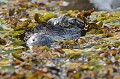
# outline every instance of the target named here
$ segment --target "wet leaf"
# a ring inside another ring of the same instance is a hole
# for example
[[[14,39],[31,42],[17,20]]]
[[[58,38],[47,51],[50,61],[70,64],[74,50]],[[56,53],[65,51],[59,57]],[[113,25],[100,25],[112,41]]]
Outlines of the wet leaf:
[[[96,23],[89,23],[87,29],[89,31],[93,29],[99,30],[97,29],[99,28],[98,25]]]
[[[74,50],[76,49],[71,50],[73,49],[63,49],[64,53],[65,51],[66,57],[71,59],[72,58],[77,58],[81,57],[81,54],[82,50],[77,50],[79,49]]]
[[[16,51],[14,50],[4,50],[6,51],[2,52],[3,55],[7,54],[11,54],[9,53]]]
[[[0,23],[3,24],[7,23],[6,22],[4,19],[0,19]]]
[[[15,58],[20,60],[23,61],[23,59],[22,59],[20,54],[17,53],[19,52],[12,52],[12,56]]]
[[[6,41],[5,40],[0,38],[0,45],[5,45],[6,43]]]
[[[34,20],[38,23],[42,23],[46,22],[42,15],[37,13],[34,15]]]
[[[16,37],[20,35],[24,34],[25,31],[24,30],[21,30],[17,31],[13,31],[15,32],[11,35],[14,37]]]
[[[77,16],[77,17],[81,17],[79,18],[90,16],[93,11],[94,13],[94,9],[90,9],[92,10],[84,11],[80,12]]]
[[[15,45],[20,46],[25,44],[26,43],[18,39],[14,39],[12,43],[10,44],[12,45],[14,45],[17,46]]]
[[[32,48],[33,52],[40,52],[47,51],[45,52],[51,51],[50,48],[49,48],[46,46],[33,46]]]
[[[34,28],[37,24],[33,23],[31,23],[26,27],[30,28]]]
[[[27,64],[26,64],[22,66],[24,69],[31,69],[32,68],[31,65]]]
[[[33,46],[32,48],[32,52],[33,52],[35,56],[39,56],[39,57],[51,59],[52,57],[51,50],[46,46]]]
[[[23,30],[25,28],[21,26],[17,26],[13,29],[16,31]]]
[[[101,21],[100,21],[96,23],[100,29],[103,25],[103,22]]]
[[[4,30],[2,26],[0,26],[0,31],[3,31]]]
[[[10,16],[14,15],[15,11],[14,7],[13,9],[10,9],[9,12],[9,16]]]
[[[9,70],[14,69],[16,68],[13,66],[2,66],[2,70],[11,69]]]
[[[23,28],[28,26],[30,24],[31,20],[27,19],[29,20],[25,20],[21,26],[23,27]]]
[[[120,77],[120,75],[116,75],[116,77],[115,75],[113,79],[119,79]]]
[[[54,52],[59,52],[60,54],[64,54],[65,52],[61,49],[57,48],[59,49],[54,49]]]
[[[9,64],[11,64],[7,61],[0,61],[0,66],[5,66]]]
[[[15,59],[14,61],[13,59],[12,65],[20,65],[21,61],[17,59]]]
[[[51,13],[47,13],[46,15],[45,13],[44,20],[47,21],[52,18],[53,18],[57,17],[55,15]]]

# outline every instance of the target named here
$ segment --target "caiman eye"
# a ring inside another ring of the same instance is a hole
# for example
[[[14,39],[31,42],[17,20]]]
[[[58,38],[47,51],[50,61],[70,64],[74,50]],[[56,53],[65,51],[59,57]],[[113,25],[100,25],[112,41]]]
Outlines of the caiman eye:
[[[35,39],[32,40],[35,41]]]

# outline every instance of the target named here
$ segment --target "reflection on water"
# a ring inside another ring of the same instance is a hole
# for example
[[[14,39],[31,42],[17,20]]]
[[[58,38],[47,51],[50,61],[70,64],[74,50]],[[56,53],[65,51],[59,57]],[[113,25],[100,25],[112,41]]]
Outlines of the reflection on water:
[[[120,10],[120,0],[90,0],[91,3],[94,3],[95,7],[99,9],[100,10],[107,10],[111,11],[116,10]]]

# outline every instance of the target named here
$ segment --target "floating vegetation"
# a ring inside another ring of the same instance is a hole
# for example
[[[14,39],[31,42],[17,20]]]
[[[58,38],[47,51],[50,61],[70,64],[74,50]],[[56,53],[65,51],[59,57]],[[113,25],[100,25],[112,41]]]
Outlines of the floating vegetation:
[[[43,15],[36,13],[34,16],[35,21],[38,23],[43,23],[47,21],[52,18],[55,18],[56,17],[55,14],[49,13],[45,13],[47,14]]]
[[[0,2],[0,16],[0,78],[5,79],[42,79],[42,78],[49,79],[120,79],[120,11],[109,12],[103,11],[94,11],[94,9],[79,12],[78,10],[72,11],[73,10],[67,11],[62,11],[58,10],[62,1],[55,1],[54,6],[52,2],[47,4],[43,2],[39,3],[32,3],[25,0],[18,0],[19,2],[14,1],[10,4],[15,8],[10,7],[5,3]]]

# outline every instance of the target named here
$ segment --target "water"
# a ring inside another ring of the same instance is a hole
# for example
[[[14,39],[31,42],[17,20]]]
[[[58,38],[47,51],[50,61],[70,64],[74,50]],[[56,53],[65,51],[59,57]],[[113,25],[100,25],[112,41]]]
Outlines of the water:
[[[86,10],[94,8],[96,8],[97,11],[97,9],[100,10],[108,10],[106,11],[120,10],[120,0],[63,0],[66,1],[60,4],[62,5],[66,5],[60,9],[63,10]],[[44,3],[49,4],[48,0],[31,0],[31,2],[46,2]],[[8,3],[8,0],[0,0],[0,2],[3,2]],[[50,0],[54,2],[57,0]],[[19,1],[21,0],[17,0],[15,1]],[[10,0],[12,1],[14,0]],[[67,5],[69,6],[66,6]]]
[[[120,0],[90,0],[91,3],[94,3],[95,7],[99,9],[100,10],[106,10],[111,11],[116,10],[120,8]]]
[[[74,9],[81,10],[88,10],[94,8],[96,8],[96,10],[105,10],[109,11],[120,10],[120,0],[65,0],[67,1],[71,4],[70,5],[61,9],[66,10],[71,10],[69,9],[76,10]]]

